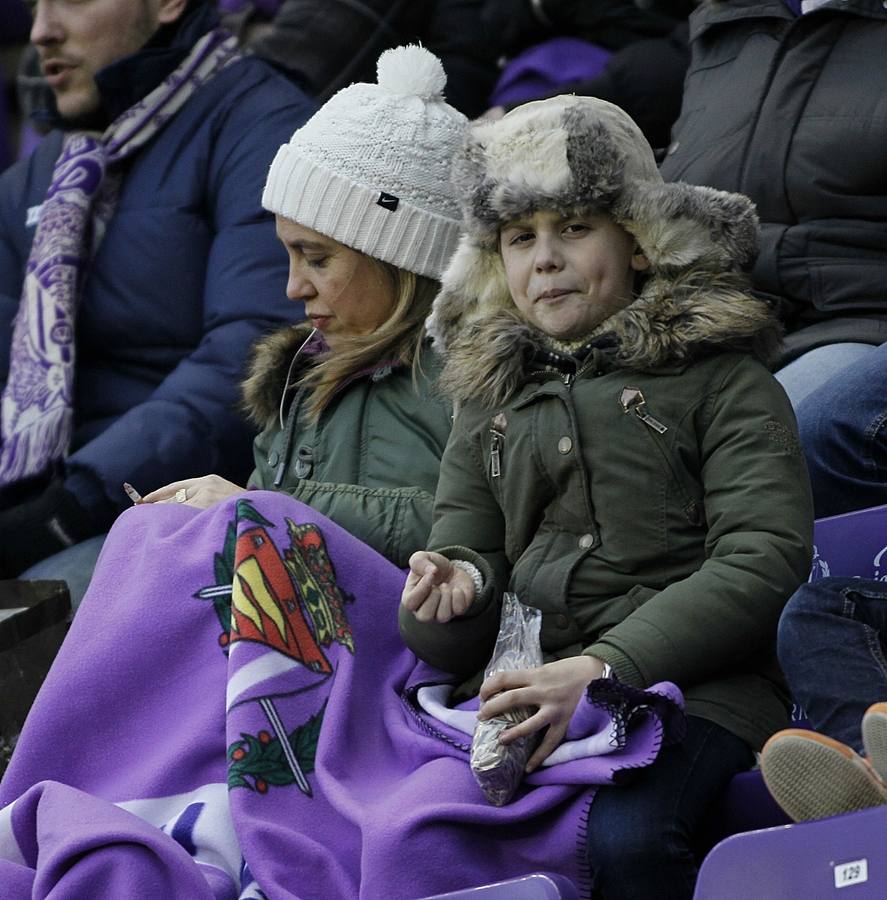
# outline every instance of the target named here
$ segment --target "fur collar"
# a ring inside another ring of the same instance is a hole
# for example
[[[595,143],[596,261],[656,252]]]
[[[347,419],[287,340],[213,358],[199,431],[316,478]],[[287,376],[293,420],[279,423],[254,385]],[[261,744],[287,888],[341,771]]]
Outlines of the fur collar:
[[[247,376],[241,385],[242,397],[241,406],[253,423],[263,429],[272,426],[278,417],[281,398],[294,355],[310,335],[312,328],[309,323],[300,323],[279,330],[263,337],[255,344],[247,369]],[[296,362],[290,375],[290,384],[296,383],[318,352],[317,348],[309,344]]]
[[[612,333],[619,344],[612,363],[618,367],[644,370],[685,364],[701,356],[716,351],[737,350],[751,354],[767,364],[778,346],[780,327],[767,302],[755,298],[745,291],[746,281],[732,273],[717,275],[696,269],[674,279],[650,277],[636,301],[598,327],[597,334]],[[441,387],[456,402],[477,401],[488,408],[500,405],[515,394],[528,377],[541,368],[533,359],[543,344],[539,332],[523,320],[513,306],[467,322],[448,342]]]

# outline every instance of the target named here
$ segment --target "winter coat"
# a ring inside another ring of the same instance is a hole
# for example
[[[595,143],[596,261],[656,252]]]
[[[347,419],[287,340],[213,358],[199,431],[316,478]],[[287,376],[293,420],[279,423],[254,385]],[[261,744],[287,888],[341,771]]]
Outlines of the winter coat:
[[[887,40],[887,8],[878,0],[831,0],[822,8],[796,18],[782,0],[733,0],[703,3],[691,16],[691,65],[686,79],[682,113],[673,130],[673,141],[660,171],[667,180],[678,180],[746,193],[756,202],[762,225],[761,251],[752,275],[755,289],[777,301],[789,332],[784,362],[813,347],[837,341],[856,341],[877,344],[887,340],[887,239],[887,119],[884,114],[887,74],[883,61]]]
[[[321,101],[355,81],[376,81],[376,61],[383,50],[402,44],[419,42],[439,57],[447,74],[446,98],[449,103],[470,117],[480,115],[487,107],[487,99],[497,77],[496,56],[485,37],[480,17],[481,0],[364,0],[360,4],[331,3],[326,0],[282,0],[269,28],[260,30],[248,43],[257,55],[270,60],[301,79]]]
[[[483,18],[496,54],[514,55],[529,46],[559,35],[575,37],[614,51],[641,40],[668,34],[689,15],[693,8],[692,0],[658,0],[641,4],[630,0],[598,0],[594,4],[582,0],[483,0]]]
[[[144,149],[126,161],[120,199],[85,281],[77,314],[75,424],[71,452],[64,464],[65,483],[99,528],[106,528],[129,502],[121,489],[127,480],[144,493],[175,480],[213,471],[240,482],[249,471],[249,449],[253,433],[237,410],[238,386],[247,352],[259,335],[294,319],[295,309],[283,294],[287,276],[286,256],[276,238],[273,218],[260,208],[261,191],[273,153],[313,111],[313,102],[263,61],[248,57],[232,64],[199,90]],[[6,379],[12,329],[35,227],[32,215],[44,199],[62,142],[62,132],[53,132],[33,154],[0,176],[0,386]],[[116,65],[132,76],[115,81],[118,92],[138,93],[138,53]],[[118,105],[130,100],[114,95]]]
[[[484,575],[484,588],[465,615],[444,625],[426,625],[401,610],[401,633],[417,655],[439,667],[467,677],[487,663],[497,632],[500,594],[506,588],[542,612],[541,646],[548,660],[586,653],[607,661],[618,679],[639,687],[670,679],[684,690],[688,712],[716,722],[756,747],[786,722],[788,696],[774,657],[776,626],[783,604],[809,571],[813,530],[810,492],[792,410],[780,386],[738,337],[756,320],[760,338],[773,328],[766,305],[732,289],[726,279],[688,276],[683,282],[650,281],[639,300],[607,321],[607,333],[575,373],[545,367],[540,334],[508,310],[495,312],[462,332],[448,359],[443,379],[462,403],[442,463],[429,549],[474,562]]]
[[[280,403],[292,357],[311,331],[310,326],[300,325],[271,336],[258,346],[244,390],[245,402],[254,420],[265,428],[254,443],[255,469],[249,481],[249,487],[285,491],[324,514],[399,566],[406,566],[411,553],[424,547],[430,530],[433,499],[438,480],[439,464],[451,426],[450,406],[434,387],[439,361],[427,347],[421,352],[419,373],[414,384],[412,369],[401,364],[381,363],[345,382],[323,410],[316,424],[312,424],[305,413],[306,391],[298,388],[284,410],[286,428],[280,429]],[[290,376],[290,385],[299,380],[312,357],[303,353]]]

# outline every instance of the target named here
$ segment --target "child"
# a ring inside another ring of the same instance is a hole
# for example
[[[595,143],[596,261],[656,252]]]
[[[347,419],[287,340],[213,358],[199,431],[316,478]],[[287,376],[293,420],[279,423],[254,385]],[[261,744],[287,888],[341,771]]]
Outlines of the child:
[[[649,144],[621,109],[593,98],[564,96],[519,107],[498,121],[473,124],[453,169],[467,231],[447,272],[429,326],[448,355],[442,382],[459,410],[442,462],[429,549],[412,555],[400,611],[401,633],[419,658],[467,679],[483,668],[495,642],[503,590],[542,610],[542,668],[494,675],[480,686],[482,720],[528,704],[539,711],[502,738],[504,742],[545,729],[527,768],[532,771],[557,746],[586,687],[595,678],[611,677],[640,688],[667,679],[683,689],[688,717],[687,736],[628,787],[603,787],[591,807],[587,852],[597,890],[607,899],[691,897],[697,872],[692,847],[709,804],[787,717],[788,699],[772,650],[782,604],[808,573],[813,512],[791,407],[762,362],[775,346],[777,327],[767,305],[748,294],[742,270],[754,257],[758,227],[751,203],[744,196],[661,181]]]

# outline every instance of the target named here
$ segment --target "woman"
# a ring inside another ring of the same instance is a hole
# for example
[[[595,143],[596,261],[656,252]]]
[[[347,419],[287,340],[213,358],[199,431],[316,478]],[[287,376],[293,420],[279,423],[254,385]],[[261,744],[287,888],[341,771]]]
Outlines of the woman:
[[[262,204],[277,216],[277,233],[289,256],[288,298],[304,304],[308,321],[271,336],[259,343],[244,390],[247,409],[263,430],[254,445],[256,467],[248,487],[287,492],[323,513],[400,566],[428,535],[439,462],[450,428],[449,406],[433,389],[438,362],[422,344],[423,329],[443,268],[458,239],[458,211],[448,179],[449,162],[467,120],[443,101],[444,73],[435,57],[419,47],[406,47],[386,52],[379,60],[379,84],[355,84],[337,94],[279,150],[269,172]],[[204,509],[245,489],[215,475],[172,483],[144,497],[144,502],[181,502]]]
[[[454,166],[468,231],[446,274],[432,319],[448,355],[441,381],[460,409],[444,456],[428,550],[414,555],[402,598],[401,633],[419,658],[464,678],[481,671],[494,647],[503,590],[542,611],[541,642],[547,662],[539,668],[494,674],[480,686],[481,721],[527,705],[536,713],[502,737],[503,745],[527,736],[542,737],[526,768],[532,772],[558,747],[590,683],[610,677],[635,690],[668,680],[684,691],[688,734],[629,787],[603,787],[592,805],[588,826],[588,856],[597,890],[606,898],[690,898],[696,874],[692,851],[710,804],[734,774],[753,764],[753,751],[787,719],[787,698],[772,649],[781,606],[810,568],[812,507],[792,412],[784,393],[760,361],[774,345],[775,323],[766,304],[751,297],[740,269],[755,251],[756,219],[748,198],[680,184],[663,185],[647,141],[623,110],[593,98],[563,97],[524,105],[497,122],[474,125]]]

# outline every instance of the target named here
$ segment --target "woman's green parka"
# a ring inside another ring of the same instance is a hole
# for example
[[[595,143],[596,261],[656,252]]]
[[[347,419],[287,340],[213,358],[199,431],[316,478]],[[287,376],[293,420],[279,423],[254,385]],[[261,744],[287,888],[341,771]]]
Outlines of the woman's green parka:
[[[765,306],[730,286],[729,276],[687,276],[679,283],[653,278],[638,301],[606,322],[607,333],[574,374],[539,363],[540,334],[506,310],[465,326],[449,350],[444,379],[460,407],[442,465],[429,549],[476,563],[484,577],[484,589],[465,616],[443,625],[421,623],[401,609],[401,633],[422,659],[467,678],[486,664],[497,634],[501,593],[506,588],[542,611],[542,646],[548,660],[586,652],[611,664],[615,677],[638,687],[671,680],[685,692],[687,713],[715,721],[756,747],[785,723],[789,698],[774,657],[776,624],[785,601],[809,573],[813,506],[792,410],[782,388],[750,351],[772,339],[774,324]]]
[[[416,380],[409,366],[383,362],[348,379],[322,411],[316,425],[309,422],[305,411],[306,391],[290,388],[283,407],[285,427],[280,425],[281,402],[291,361],[312,330],[304,324],[274,334],[258,345],[244,389],[245,403],[254,420],[264,428],[254,443],[255,469],[248,482],[251,488],[284,491],[324,514],[396,564],[405,567],[412,552],[425,546],[431,524],[432,505],[439,472],[439,463],[451,427],[451,407],[434,387],[440,364],[428,346],[422,348]],[[296,383],[317,354],[309,347],[298,358],[289,377],[290,385]]]

